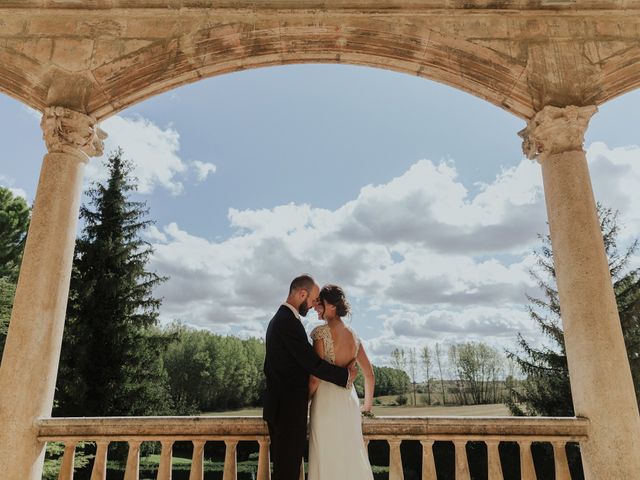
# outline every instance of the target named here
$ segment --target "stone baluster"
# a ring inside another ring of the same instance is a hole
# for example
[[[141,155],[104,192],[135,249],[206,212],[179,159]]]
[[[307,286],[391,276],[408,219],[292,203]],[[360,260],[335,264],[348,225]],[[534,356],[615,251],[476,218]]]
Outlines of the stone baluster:
[[[193,449],[192,462],[189,480],[203,480],[204,470],[204,453],[205,441],[201,440],[192,441],[193,445]]]
[[[41,480],[45,449],[45,443],[38,441],[37,419],[51,417],[59,361],[79,212],[80,200],[85,166],[90,156],[102,155],[104,133],[98,127],[95,119],[85,114],[61,107],[46,107],[41,124],[48,153],[44,157],[36,194],[0,370],[0,462],[3,478],[26,480]]]
[[[75,456],[76,442],[70,441],[72,442],[66,442],[61,466],[60,471],[58,476],[58,480],[73,480],[74,472],[74,462]]]
[[[552,442],[553,447],[554,455],[555,476],[556,480],[571,480],[571,475],[569,469],[568,461],[566,451],[566,443],[563,441]]]
[[[238,440],[225,440],[225,455],[223,476],[223,480],[237,480],[237,455],[236,455]]]
[[[124,480],[138,480],[139,476],[139,471],[140,451],[141,441],[129,441],[129,447],[126,466]]]
[[[433,452],[433,448],[434,440],[421,440],[421,443],[423,451],[422,476],[422,480],[437,480],[437,477],[435,465],[435,461]]]
[[[159,467],[157,476],[157,480],[171,480],[172,476],[172,452],[174,441],[161,441],[161,455]]]
[[[96,447],[96,453],[94,463],[90,480],[106,480],[107,454],[109,443],[108,441],[98,441]]]
[[[270,443],[268,438],[262,438],[258,440],[259,444],[259,454],[258,465],[257,480],[270,480],[271,476],[270,463],[270,456],[269,447]]]
[[[591,116],[597,111],[595,106],[568,106],[563,108],[546,106],[534,115],[520,135],[524,139],[523,149],[528,158],[536,158],[541,164],[549,228],[554,257],[554,262],[575,415],[590,420],[588,438],[583,443],[585,477],[594,479],[613,478],[640,478],[640,418],[615,297],[585,154],[583,148],[584,134]]]
[[[401,453],[401,439],[389,439],[388,442],[390,448],[389,471],[389,480],[403,480],[404,476]]]
[[[455,480],[471,480],[470,475],[467,458],[466,445],[466,441],[454,440],[455,450],[456,472]]]
[[[529,440],[522,440],[518,441],[520,456],[521,476],[522,480],[536,480],[536,476],[531,447],[532,442]]]
[[[499,441],[492,441],[486,441],[487,448],[488,462],[488,480],[504,480],[501,464],[500,456],[499,451]]]

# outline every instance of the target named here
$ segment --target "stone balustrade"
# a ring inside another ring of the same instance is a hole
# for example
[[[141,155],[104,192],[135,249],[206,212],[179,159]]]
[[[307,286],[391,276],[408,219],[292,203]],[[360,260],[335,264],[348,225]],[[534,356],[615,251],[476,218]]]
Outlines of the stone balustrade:
[[[59,479],[73,480],[73,463],[75,448],[79,442],[92,441],[97,445],[91,480],[104,480],[106,476],[108,446],[112,442],[128,442],[129,449],[124,480],[139,479],[140,446],[143,441],[160,441],[162,446],[157,480],[171,480],[172,447],[175,441],[190,441],[194,444],[190,480],[202,480],[204,470],[204,446],[207,441],[222,441],[226,444],[223,480],[237,480],[236,448],[239,441],[254,441],[259,443],[258,480],[268,480],[270,476],[268,447],[269,441],[266,425],[259,417],[106,417],[102,418],[61,418],[43,419],[38,422],[39,440],[43,442],[63,442],[65,447]],[[531,448],[532,442],[547,442],[553,445],[556,479],[571,480],[565,447],[568,442],[586,441],[589,421],[583,418],[463,417],[379,417],[362,421],[365,441],[381,440],[389,443],[389,480],[403,480],[403,470],[400,446],[403,441],[420,441],[423,447],[423,480],[436,479],[435,463],[432,447],[435,441],[454,442],[456,462],[456,479],[469,480],[470,476],[465,446],[470,441],[486,443],[488,456],[488,479],[503,479],[498,447],[501,442],[517,442],[520,448],[521,475],[524,480],[536,479]]]

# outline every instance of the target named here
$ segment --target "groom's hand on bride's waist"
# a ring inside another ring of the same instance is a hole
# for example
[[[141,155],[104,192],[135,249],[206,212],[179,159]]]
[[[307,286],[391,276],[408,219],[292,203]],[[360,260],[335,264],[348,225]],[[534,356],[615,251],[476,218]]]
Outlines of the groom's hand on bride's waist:
[[[356,359],[354,359],[347,367],[349,374],[347,384],[344,388],[351,389],[356,378],[358,373],[358,369],[356,363]]]

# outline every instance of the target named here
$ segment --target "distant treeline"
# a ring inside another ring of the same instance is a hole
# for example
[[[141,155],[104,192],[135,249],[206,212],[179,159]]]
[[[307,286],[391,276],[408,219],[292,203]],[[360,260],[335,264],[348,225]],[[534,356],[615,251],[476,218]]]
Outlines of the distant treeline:
[[[196,330],[180,325],[173,325],[161,331],[167,338],[169,345],[163,355],[163,363],[166,370],[170,394],[179,414],[236,409],[262,406],[262,398],[265,386],[264,374],[262,370],[265,352],[264,340],[255,338],[243,339],[231,336],[224,336],[201,330]],[[373,367],[376,377],[375,396],[396,395],[400,393],[400,389],[409,384],[409,377],[405,372],[389,367]],[[356,382],[356,388],[362,396],[364,387],[361,374]]]

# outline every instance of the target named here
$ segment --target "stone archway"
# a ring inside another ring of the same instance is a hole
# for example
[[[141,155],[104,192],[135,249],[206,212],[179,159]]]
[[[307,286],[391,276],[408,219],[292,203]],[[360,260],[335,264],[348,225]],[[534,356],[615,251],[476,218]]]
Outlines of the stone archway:
[[[96,122],[155,94],[214,75],[263,66],[296,63],[344,63],[396,70],[441,82],[475,95],[529,122],[522,134],[526,155],[541,162],[556,265],[576,413],[590,420],[589,439],[584,445],[586,472],[589,478],[635,478],[640,476],[640,422],[582,145],[584,133],[597,105],[640,85],[640,0],[608,0],[581,5],[569,0],[512,0],[467,2],[444,0],[264,0],[95,0],[80,3],[73,0],[6,0],[0,8],[0,90],[43,112],[42,129],[49,152],[44,159],[0,376],[0,462],[9,478],[39,478],[44,450],[37,438],[36,420],[50,416],[63,326],[84,166],[90,157],[101,153],[103,134]]]
[[[640,15],[632,8],[640,8],[640,1],[604,0],[598,4],[580,7],[570,2],[545,0],[460,3],[435,0],[429,2],[385,0],[368,1],[288,0],[257,2],[246,0],[207,2],[200,0],[96,0],[91,2],[28,0],[21,2],[6,2],[0,9],[0,90],[41,111],[47,106],[65,106],[94,116],[100,120],[157,93],[214,75],[263,66],[296,63],[345,63],[390,69],[435,80],[476,95],[527,120],[545,105],[597,105],[640,85]]]

